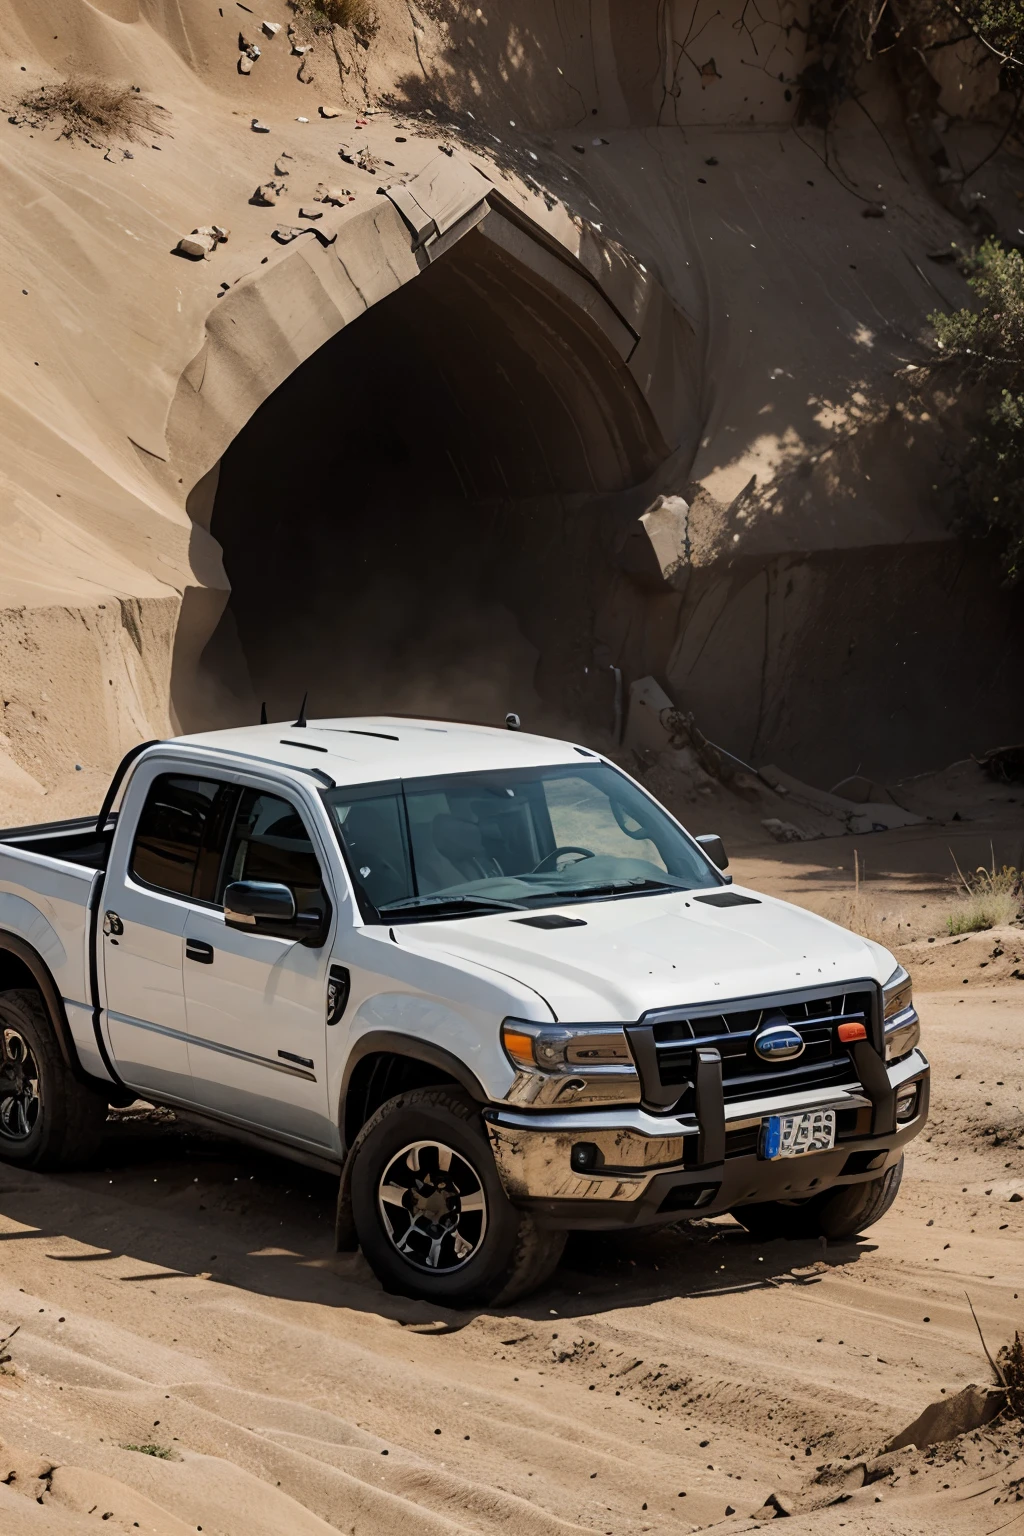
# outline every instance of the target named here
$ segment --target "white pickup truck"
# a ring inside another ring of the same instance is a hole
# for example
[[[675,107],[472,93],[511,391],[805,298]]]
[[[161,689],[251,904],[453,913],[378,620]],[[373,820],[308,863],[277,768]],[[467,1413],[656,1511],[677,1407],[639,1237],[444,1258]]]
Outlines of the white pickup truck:
[[[95,1151],[109,1106],[144,1098],[310,1164],[339,1172],[338,1247],[360,1248],[386,1288],[452,1305],[510,1302],[551,1274],[570,1228],[616,1231],[729,1211],[756,1236],[853,1236],[888,1210],[901,1182],[903,1145],[925,1125],[930,1080],[908,976],[885,950],[806,911],[731,884],[719,838],[693,838],[631,778],[591,749],[520,732],[385,716],[233,729],[144,745],[121,763],[98,818],[0,832],[0,1158],[31,1168],[67,1167]]]

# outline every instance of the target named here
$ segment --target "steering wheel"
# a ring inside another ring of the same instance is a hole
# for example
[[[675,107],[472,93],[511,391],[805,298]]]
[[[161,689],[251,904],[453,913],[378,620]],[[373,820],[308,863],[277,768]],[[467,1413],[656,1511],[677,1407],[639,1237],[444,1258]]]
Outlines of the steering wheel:
[[[556,848],[543,859],[531,873],[543,873],[555,870],[558,858],[563,855],[570,854],[580,855],[580,860],[595,857],[594,851],[575,845],[563,845]]]
[[[632,830],[626,823],[627,817],[637,822],[636,817],[625,808],[620,801],[614,798],[610,798],[610,806],[616,822],[625,835],[634,840],[650,840],[650,833],[642,824],[638,823],[636,830]]]

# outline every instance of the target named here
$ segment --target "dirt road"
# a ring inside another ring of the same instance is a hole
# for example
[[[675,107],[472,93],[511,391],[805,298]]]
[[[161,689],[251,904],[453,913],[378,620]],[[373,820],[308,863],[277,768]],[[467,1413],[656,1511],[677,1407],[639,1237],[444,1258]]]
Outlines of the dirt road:
[[[872,1456],[930,1403],[991,1378],[966,1301],[968,1292],[993,1350],[1024,1323],[1024,1200],[1024,1095],[1023,980],[973,973],[968,989],[937,967],[938,989],[918,998],[935,1075],[932,1126],[911,1148],[902,1193],[892,1212],[859,1243],[757,1243],[729,1218],[688,1224],[629,1241],[576,1240],[550,1287],[508,1313],[452,1314],[384,1295],[360,1258],[333,1254],[331,1180],[184,1130],[162,1115],[121,1115],[93,1171],[47,1178],[0,1168],[0,1335],[18,1326],[0,1382],[0,1530],[13,1536],[115,1531],[222,1536],[412,1533],[682,1532],[721,1524],[737,1532],[790,1508],[794,1533],[1024,1533],[1024,1446],[1017,1431],[997,1424],[936,1453],[905,1452],[893,1477],[853,1489],[816,1482],[817,1469],[838,1458]]]

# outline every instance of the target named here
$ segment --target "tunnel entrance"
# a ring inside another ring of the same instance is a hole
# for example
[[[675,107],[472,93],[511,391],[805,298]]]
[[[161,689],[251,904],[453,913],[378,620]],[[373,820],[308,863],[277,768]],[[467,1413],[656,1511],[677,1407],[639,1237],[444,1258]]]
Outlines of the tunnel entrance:
[[[213,652],[234,629],[256,699],[266,699],[273,719],[294,710],[306,687],[317,715],[387,710],[501,719],[508,708],[558,721],[569,674],[583,676],[592,643],[591,614],[611,571],[590,516],[606,516],[609,496],[644,480],[669,451],[622,356],[590,313],[520,264],[480,230],[473,230],[413,280],[368,310],[314,353],[257,410],[223,456],[210,528],[222,551],[232,594]]]

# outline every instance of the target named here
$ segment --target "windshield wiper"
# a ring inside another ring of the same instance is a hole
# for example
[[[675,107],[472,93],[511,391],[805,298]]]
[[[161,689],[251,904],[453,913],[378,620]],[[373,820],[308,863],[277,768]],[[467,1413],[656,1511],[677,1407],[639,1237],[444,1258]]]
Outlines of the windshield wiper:
[[[427,909],[454,907],[470,907],[480,910],[509,910],[524,911],[529,909],[524,904],[507,900],[482,896],[478,897],[467,895],[439,895],[414,898],[386,904],[378,908],[379,913],[393,915],[409,911],[420,911]]]
[[[619,881],[600,881],[582,884],[576,887],[552,889],[545,894],[553,898],[599,896],[623,892],[669,890],[681,890],[685,887],[661,881],[651,880],[644,877],[635,877]]]

